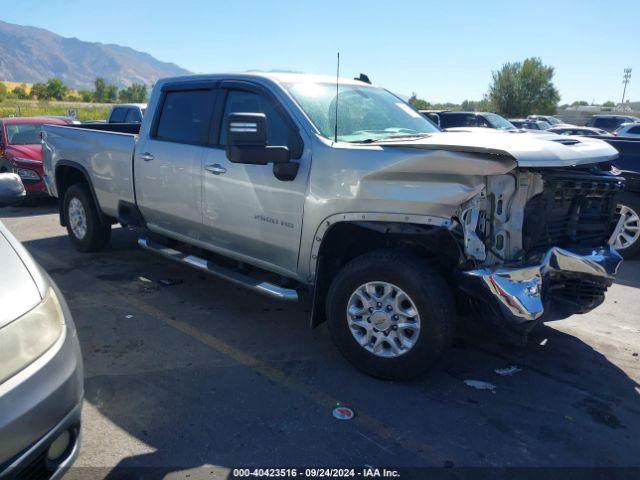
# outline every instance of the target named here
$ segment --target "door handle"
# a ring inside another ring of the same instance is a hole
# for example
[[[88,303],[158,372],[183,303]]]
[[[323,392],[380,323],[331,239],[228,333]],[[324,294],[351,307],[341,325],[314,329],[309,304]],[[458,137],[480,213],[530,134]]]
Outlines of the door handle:
[[[146,152],[140,154],[140,158],[145,161],[149,161],[154,160],[155,156],[150,153]]]
[[[219,164],[214,164],[210,165],[206,165],[204,169],[211,173],[215,175],[219,175],[223,174],[227,172],[226,168],[223,167]]]

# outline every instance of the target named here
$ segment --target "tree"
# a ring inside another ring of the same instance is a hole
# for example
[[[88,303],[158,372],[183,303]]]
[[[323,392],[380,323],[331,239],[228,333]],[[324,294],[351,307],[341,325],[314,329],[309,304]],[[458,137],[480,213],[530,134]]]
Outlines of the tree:
[[[560,98],[559,93],[552,82],[554,68],[543,64],[540,58],[528,58],[521,62],[505,63],[501,69],[492,73],[492,83],[489,89],[488,98],[495,109],[500,113],[508,117],[519,117],[534,113],[541,114],[551,114],[555,113]]]
[[[615,103],[612,101],[606,101],[601,105],[604,107],[615,107]]]
[[[110,84],[106,86],[105,91],[105,101],[108,103],[115,103],[118,97],[118,90],[117,86]]]
[[[33,98],[37,98],[39,100],[47,100],[50,98],[47,86],[47,84],[43,83],[36,83],[32,86],[29,97]]]
[[[78,93],[80,96],[83,102],[90,102],[92,101],[94,96],[94,92],[90,90],[79,90]]]
[[[0,83],[0,102],[2,102],[7,96],[7,88],[5,84],[4,83]]]
[[[28,94],[26,92],[26,86],[27,85],[23,84],[15,87],[11,92],[12,97],[18,99],[24,99],[28,98]]]
[[[590,104],[586,101],[575,101],[570,105],[573,107],[583,106],[587,106]]]
[[[429,109],[432,107],[430,103],[424,100],[417,97],[417,93],[413,92],[411,96],[408,101],[408,103],[412,105],[415,108],[419,110],[424,110]]]
[[[124,103],[145,103],[147,100],[147,88],[142,84],[133,83],[132,85],[124,89],[119,92],[119,100]]]
[[[52,78],[47,81],[46,87],[47,93],[48,98],[58,100],[63,100],[67,93],[69,89],[63,83],[60,79],[56,78]]]
[[[493,107],[486,96],[482,100],[476,101],[468,100],[464,100],[459,108],[463,111],[489,112],[493,111]]]
[[[94,84],[95,88],[93,97],[95,102],[104,102],[106,97],[106,83],[104,79],[100,77],[95,79]]]

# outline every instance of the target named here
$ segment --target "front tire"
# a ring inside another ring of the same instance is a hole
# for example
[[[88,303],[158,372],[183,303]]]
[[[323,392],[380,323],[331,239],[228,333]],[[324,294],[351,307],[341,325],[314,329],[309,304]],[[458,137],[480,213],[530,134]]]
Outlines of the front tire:
[[[623,216],[622,222],[623,222],[621,230],[612,238],[611,242],[614,248],[625,258],[631,258],[640,254],[640,195],[630,192],[623,192],[618,199],[617,213]]]
[[[68,188],[64,197],[64,209],[67,231],[70,238],[76,249],[81,252],[95,252],[104,249],[110,240],[111,230],[111,225],[102,221],[97,210],[88,186],[82,183],[77,183]]]
[[[339,350],[354,366],[374,377],[392,380],[408,380],[428,370],[438,359],[451,342],[455,328],[455,309],[452,294],[442,277],[422,259],[396,250],[382,250],[369,253],[356,258],[343,267],[333,281],[327,295],[327,320],[331,335]]]

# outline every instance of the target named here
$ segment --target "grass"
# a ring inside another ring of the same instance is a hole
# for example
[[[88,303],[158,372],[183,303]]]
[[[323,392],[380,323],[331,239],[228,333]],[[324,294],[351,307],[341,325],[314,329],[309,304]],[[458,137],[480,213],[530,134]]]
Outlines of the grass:
[[[67,116],[70,109],[76,109],[76,118],[81,121],[100,120],[105,120],[111,105],[99,104],[94,104],[78,102],[50,102],[27,100],[14,100],[8,99],[0,103],[0,118],[12,116],[22,117],[37,116]]]

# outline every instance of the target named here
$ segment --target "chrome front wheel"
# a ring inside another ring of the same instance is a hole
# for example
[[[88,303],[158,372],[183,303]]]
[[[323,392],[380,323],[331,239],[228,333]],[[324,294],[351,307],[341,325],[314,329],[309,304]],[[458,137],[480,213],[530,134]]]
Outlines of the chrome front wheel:
[[[382,281],[374,281],[360,285],[351,295],[347,303],[346,317],[351,333],[360,346],[369,352],[377,356],[387,358],[398,357],[408,352],[415,346],[420,334],[420,316],[415,303],[408,294],[396,285]]]

